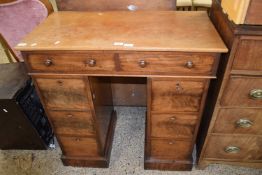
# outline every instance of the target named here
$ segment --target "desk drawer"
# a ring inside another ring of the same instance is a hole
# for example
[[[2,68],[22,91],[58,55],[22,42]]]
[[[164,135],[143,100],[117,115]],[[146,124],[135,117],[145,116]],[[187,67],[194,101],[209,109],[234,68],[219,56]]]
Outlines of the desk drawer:
[[[161,158],[177,160],[186,160],[191,159],[192,155],[192,143],[189,141],[181,141],[173,140],[167,139],[169,140],[161,139],[152,139],[151,142],[151,156],[155,158]]]
[[[151,136],[154,137],[176,138],[191,139],[193,139],[195,129],[198,117],[196,114],[183,114],[179,113],[171,114],[153,114],[155,113],[151,114]]]
[[[66,156],[85,157],[83,156],[91,157],[95,157],[99,155],[98,146],[98,145],[95,139],[94,138],[80,137],[70,137],[60,136],[58,137],[59,143],[64,153]]]
[[[258,134],[262,135],[262,109],[249,109],[243,108],[241,109],[221,109],[218,114],[218,117],[215,123],[213,130],[214,133],[218,133],[237,134]]]
[[[192,80],[174,79],[154,80],[153,78],[152,83],[152,103],[151,110],[154,111],[161,113],[186,112],[195,112],[199,111],[202,97],[204,90],[206,80],[197,80],[199,79]]]
[[[254,160],[261,161],[262,159],[262,137],[260,136],[243,136],[245,135],[229,136],[224,135],[222,136],[212,135],[209,140],[206,150],[205,158],[216,159],[226,159],[244,161],[249,161]]]
[[[253,107],[257,107],[261,108],[262,106],[262,78],[260,77],[231,77],[228,83],[222,98],[221,103],[222,105],[227,106],[234,106]]]
[[[204,75],[211,75],[212,73],[215,58],[214,55],[200,54],[193,54],[171,53],[133,53],[135,54],[129,53],[120,54],[120,66],[122,71],[129,72],[148,74],[163,74],[163,73],[179,75],[195,75],[199,74]]]
[[[68,110],[90,110],[89,106],[86,91],[85,83],[83,79],[57,78],[52,79],[50,78],[40,78],[40,77],[35,79],[36,82],[42,96],[45,104],[47,108],[51,109]]]
[[[94,53],[76,53],[74,54],[29,54],[27,60],[29,66],[32,72],[56,72],[73,73],[95,71],[115,71],[114,54]]]
[[[247,36],[249,37],[241,37],[241,39],[238,47],[236,52],[233,64],[233,70],[245,70],[258,71],[262,71],[262,37],[256,36],[250,37],[252,36]]]
[[[52,123],[54,127],[55,133],[61,135],[70,135],[89,136],[95,136],[94,123],[92,118],[92,114],[89,112],[82,112],[62,111],[49,111],[48,113]]]

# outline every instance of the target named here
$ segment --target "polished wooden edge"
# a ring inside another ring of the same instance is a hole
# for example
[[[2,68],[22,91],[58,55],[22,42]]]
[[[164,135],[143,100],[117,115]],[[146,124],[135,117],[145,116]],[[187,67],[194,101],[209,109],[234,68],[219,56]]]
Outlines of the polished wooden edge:
[[[182,161],[166,160],[150,159],[146,159],[145,157],[144,165],[144,169],[147,170],[168,170],[185,171],[191,171],[193,166],[193,162],[191,161]]]
[[[112,149],[113,139],[117,118],[117,116],[116,111],[112,111],[111,118],[108,135],[107,136],[105,150],[105,155],[102,157],[78,157],[68,156],[62,155],[61,159],[64,165],[67,166],[87,167],[102,168],[109,168],[111,149]]]

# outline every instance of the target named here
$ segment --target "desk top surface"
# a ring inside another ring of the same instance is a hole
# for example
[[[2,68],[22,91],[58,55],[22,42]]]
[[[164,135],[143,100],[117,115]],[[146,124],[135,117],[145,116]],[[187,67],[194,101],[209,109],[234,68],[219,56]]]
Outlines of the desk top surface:
[[[206,12],[192,12],[170,11],[141,11],[133,12],[117,11],[115,12],[57,12],[52,14],[43,22],[20,42],[16,47],[17,50],[25,51],[44,50],[125,50],[148,51],[175,51],[198,52],[227,52],[227,49],[208,17]]]

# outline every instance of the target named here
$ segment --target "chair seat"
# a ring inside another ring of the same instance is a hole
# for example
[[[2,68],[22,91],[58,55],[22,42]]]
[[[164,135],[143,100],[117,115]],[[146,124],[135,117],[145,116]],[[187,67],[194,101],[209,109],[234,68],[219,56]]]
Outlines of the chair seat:
[[[193,6],[192,5],[192,0],[177,0],[176,6],[179,7]]]
[[[193,6],[207,7],[211,7],[212,3],[212,0],[193,0]]]

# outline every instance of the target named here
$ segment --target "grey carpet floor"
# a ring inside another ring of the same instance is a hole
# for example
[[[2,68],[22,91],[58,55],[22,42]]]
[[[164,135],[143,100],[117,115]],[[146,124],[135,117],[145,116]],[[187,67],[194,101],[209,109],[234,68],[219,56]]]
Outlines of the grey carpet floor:
[[[144,150],[144,122],[145,108],[116,107],[118,117],[111,156],[110,167],[106,169],[86,168],[64,167],[60,160],[61,151],[59,147],[53,150],[41,151],[22,151],[18,150],[0,151],[0,175],[262,175],[262,170],[222,165],[211,165],[204,170],[197,170],[194,168],[192,172],[162,171],[143,170]]]

